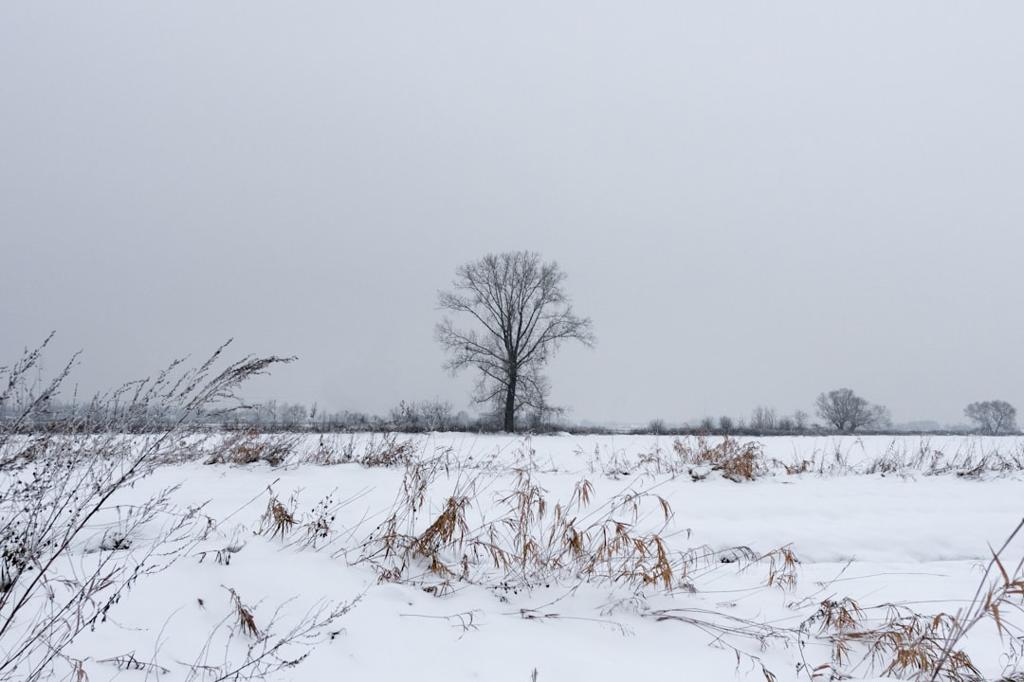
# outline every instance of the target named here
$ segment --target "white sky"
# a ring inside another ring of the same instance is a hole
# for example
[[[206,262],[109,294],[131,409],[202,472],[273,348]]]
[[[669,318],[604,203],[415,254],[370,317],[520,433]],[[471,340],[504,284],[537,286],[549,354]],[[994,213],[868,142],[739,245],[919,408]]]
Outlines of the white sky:
[[[1024,322],[1020,316],[1024,161],[1024,5],[1014,2],[480,2],[177,2],[8,2],[0,5],[0,351],[5,359],[57,328],[60,352],[85,349],[79,380],[89,390],[135,377],[185,353],[203,354],[231,335],[239,351],[298,354],[302,361],[257,384],[255,397],[314,402],[331,409],[385,410],[402,399],[444,398],[466,408],[471,380],[449,378],[433,336],[436,290],[447,285],[457,265],[490,251],[530,248],[562,263],[578,311],[595,319],[596,350],[566,348],[551,367],[555,402],[569,406],[575,418],[605,421],[688,420],[708,414],[746,416],[757,403],[810,411],[816,393],[844,385],[890,407],[895,418],[957,421],[968,401],[1001,397],[1024,407]]]

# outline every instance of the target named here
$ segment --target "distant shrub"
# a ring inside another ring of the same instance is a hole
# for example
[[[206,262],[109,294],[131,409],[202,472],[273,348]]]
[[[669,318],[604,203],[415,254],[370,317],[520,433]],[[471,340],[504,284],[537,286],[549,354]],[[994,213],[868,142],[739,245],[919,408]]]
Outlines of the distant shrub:
[[[360,437],[352,435],[339,444],[333,444],[321,434],[316,448],[300,460],[304,463],[325,466],[354,463],[369,467],[386,467],[405,466],[413,460],[416,452],[416,442],[411,438],[399,439],[398,435],[393,433],[371,434]]]
[[[698,438],[695,446],[686,441],[676,439],[673,444],[673,449],[683,463],[697,467],[703,467],[708,470],[693,469],[690,473],[695,480],[703,480],[710,471],[719,471],[723,477],[736,482],[750,481],[768,472],[763,459],[761,444],[753,441],[741,442],[726,436],[720,443],[711,446],[706,438]]]
[[[286,461],[294,450],[297,442],[296,437],[286,434],[262,435],[255,430],[251,429],[240,434],[229,434],[223,444],[218,445],[205,461],[206,464],[226,464],[245,465],[264,462],[272,466],[278,466]]]

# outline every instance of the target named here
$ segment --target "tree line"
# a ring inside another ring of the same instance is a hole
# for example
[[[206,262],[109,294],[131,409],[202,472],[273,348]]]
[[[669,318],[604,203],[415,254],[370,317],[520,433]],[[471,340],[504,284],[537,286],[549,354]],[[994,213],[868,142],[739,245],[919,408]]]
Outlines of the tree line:
[[[549,384],[543,370],[563,342],[578,342],[589,347],[596,342],[591,319],[576,315],[564,286],[566,275],[555,262],[544,262],[538,253],[522,251],[488,255],[458,268],[451,290],[438,292],[440,308],[459,317],[465,323],[459,326],[447,316],[439,324],[435,335],[449,357],[447,367],[453,372],[476,369],[478,381],[473,398],[478,404],[494,406],[492,412],[501,414],[503,431],[515,432],[517,416],[524,412],[532,413],[536,422],[561,413],[548,402]],[[891,428],[891,421],[888,410],[861,397],[847,387],[820,393],[815,402],[816,413],[826,428],[842,433]],[[980,432],[994,434],[1017,432],[1015,408],[1005,401],[993,400],[968,404],[965,414]],[[759,433],[806,431],[810,426],[808,414],[799,411],[791,417],[776,417],[773,409],[761,407],[752,416],[748,430]],[[725,416],[717,424],[719,430],[729,432],[738,426]],[[648,425],[652,431],[664,428],[664,423],[657,420]],[[700,427],[710,431],[715,425],[705,421]]]
[[[383,417],[350,411],[328,413],[299,404],[270,402],[243,406],[209,418],[212,427],[294,430],[346,431],[361,430],[441,431],[606,431],[566,423],[564,410],[550,403],[550,383],[544,369],[563,344],[576,342],[591,348],[596,339],[590,318],[577,315],[565,287],[566,274],[556,262],[546,262],[536,252],[520,251],[488,255],[459,267],[449,289],[438,291],[438,306],[444,313],[435,330],[436,339],[447,355],[445,366],[453,375],[467,370],[475,373],[476,382],[472,397],[480,413],[476,416],[454,411],[449,403],[441,401],[402,402]],[[639,433],[742,433],[757,434],[827,432],[847,433],[879,432],[893,429],[888,410],[863,398],[847,387],[820,393],[813,406],[820,422],[814,423],[805,411],[780,416],[770,407],[758,407],[747,422],[726,417],[704,419],[693,425],[669,426],[662,420],[653,420],[645,427],[632,430]],[[969,403],[964,412],[977,432],[989,434],[1017,433],[1016,409],[1003,399]],[[35,412],[36,426],[90,422],[71,418],[84,407],[53,402]],[[127,415],[120,423],[149,424],[172,415]],[[0,420],[6,418],[0,405]]]
[[[211,429],[329,433],[334,432],[502,432],[504,415],[501,411],[472,415],[465,411],[456,411],[450,402],[438,400],[403,401],[382,415],[353,411],[327,412],[313,406],[271,400],[206,415],[203,423]],[[791,414],[780,414],[773,408],[762,406],[756,407],[749,418],[707,417],[692,423],[670,424],[661,419],[655,419],[642,426],[624,429],[574,424],[560,417],[543,420],[538,412],[530,412],[519,425],[521,431],[533,433],[567,432],[576,433],[623,433],[661,435],[811,435],[837,433],[895,433],[885,408],[867,402],[847,388],[820,394],[817,401],[819,421],[814,421],[811,414],[799,410]],[[116,406],[66,403],[52,399],[34,409],[21,428],[23,432],[61,431],[102,431],[111,423],[119,423],[125,431],[149,431],[154,425],[173,424],[180,417],[172,409],[161,413],[119,414]],[[971,422],[970,428],[933,429],[915,429],[909,432],[976,433],[990,435],[1006,435],[1018,433],[1015,407],[1004,401],[995,400],[972,403],[965,408],[965,415]],[[0,422],[6,422],[15,414],[11,406],[0,406]]]

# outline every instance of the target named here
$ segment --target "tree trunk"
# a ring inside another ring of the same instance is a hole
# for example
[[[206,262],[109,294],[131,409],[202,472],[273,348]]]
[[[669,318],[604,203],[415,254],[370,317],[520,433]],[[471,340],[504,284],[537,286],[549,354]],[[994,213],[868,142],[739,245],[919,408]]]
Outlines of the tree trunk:
[[[515,432],[514,420],[515,422],[515,404],[517,377],[513,374],[509,379],[506,392],[503,431],[510,433]]]

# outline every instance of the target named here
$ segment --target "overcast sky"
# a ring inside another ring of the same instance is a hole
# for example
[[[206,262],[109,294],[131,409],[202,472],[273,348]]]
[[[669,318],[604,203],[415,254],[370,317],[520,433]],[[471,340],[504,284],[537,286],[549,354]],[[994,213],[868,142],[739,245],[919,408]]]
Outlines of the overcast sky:
[[[896,420],[958,421],[968,401],[1001,397],[1024,407],[1021,253],[1024,239],[1024,4],[1017,2],[536,2],[85,1],[0,3],[0,357],[7,359],[56,328],[58,355],[84,349],[79,381],[89,390],[134,378],[181,354],[202,355],[230,336],[240,352],[296,354],[301,361],[254,385],[254,396],[381,413],[402,399],[442,398],[467,409],[471,377],[450,378],[433,335],[437,290],[449,284],[457,265],[492,251],[530,249],[562,264],[578,312],[592,316],[599,344],[592,350],[567,346],[552,364],[553,400],[577,419],[622,422],[748,414],[758,404],[809,411],[818,392],[844,385],[890,407]]]

